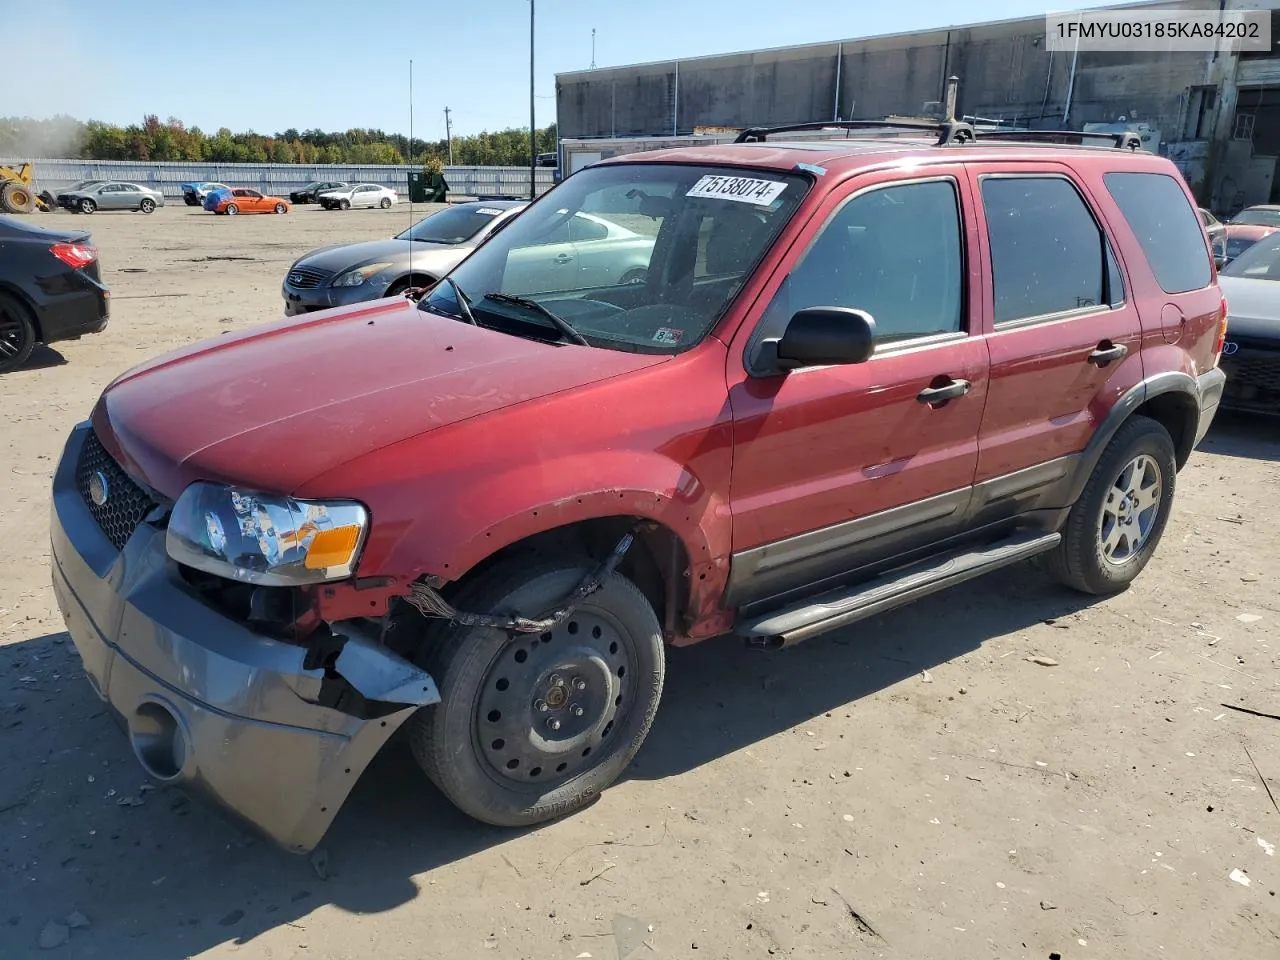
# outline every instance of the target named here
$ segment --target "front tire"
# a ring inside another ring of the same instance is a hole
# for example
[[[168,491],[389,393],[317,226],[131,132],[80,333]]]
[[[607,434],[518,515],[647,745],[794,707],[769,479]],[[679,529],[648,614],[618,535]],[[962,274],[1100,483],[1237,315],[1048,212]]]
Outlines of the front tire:
[[[0,294],[0,374],[5,374],[19,368],[28,360],[38,341],[36,328],[29,311],[20,303],[8,296]]]
[[[1169,433],[1160,423],[1143,416],[1135,416],[1126,422],[1109,442],[1065,524],[1062,542],[1047,558],[1050,571],[1064,584],[1083,593],[1103,595],[1122,591],[1147,566],[1161,538],[1173,503],[1176,469],[1175,449]]]
[[[391,199],[387,197],[383,197],[380,202],[380,206],[383,210],[388,209],[393,205]]]
[[[338,209],[345,211],[349,210],[351,205],[349,200],[343,199],[338,202]]]
[[[237,205],[233,203],[226,205],[225,212],[227,216],[235,216],[239,214],[239,209]]]
[[[633,583],[615,572],[562,623],[540,636],[434,622],[427,633],[432,650],[429,667],[440,690],[441,702],[416,714],[409,728],[413,753],[429,778],[459,809],[481,822],[502,826],[527,826],[560,817],[593,802],[627,767],[647,735],[661,697],[665,667],[662,631],[651,603]],[[575,588],[590,567],[590,562],[553,561],[531,566],[525,556],[498,566],[454,597],[458,609],[514,612],[533,617],[553,608]]]
[[[277,203],[274,208],[274,212],[278,215],[282,215],[286,213],[287,209],[283,203]]]
[[[81,212],[85,214],[91,214],[95,212],[97,208],[96,202],[89,198],[84,198],[79,201],[78,207]]]
[[[141,201],[139,209],[143,214],[150,214],[154,212],[156,208],[155,202],[149,198],[145,198]]]

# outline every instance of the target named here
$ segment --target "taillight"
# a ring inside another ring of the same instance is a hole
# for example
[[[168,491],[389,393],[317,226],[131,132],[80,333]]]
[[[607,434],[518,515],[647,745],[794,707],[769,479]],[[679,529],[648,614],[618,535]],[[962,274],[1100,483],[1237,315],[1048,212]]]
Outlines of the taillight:
[[[66,264],[75,269],[80,269],[94,262],[97,258],[97,249],[93,245],[82,243],[60,243],[54,244],[51,248],[51,253]]]
[[[1221,299],[1220,316],[1218,328],[1218,333],[1215,344],[1214,353],[1216,366],[1224,348],[1228,326],[1228,302],[1224,294]]]

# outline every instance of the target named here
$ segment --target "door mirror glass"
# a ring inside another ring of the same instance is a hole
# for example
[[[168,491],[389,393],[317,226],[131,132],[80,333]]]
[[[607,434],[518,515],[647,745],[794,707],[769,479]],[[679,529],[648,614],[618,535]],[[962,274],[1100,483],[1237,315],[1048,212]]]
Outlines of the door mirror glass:
[[[781,337],[761,340],[757,349],[757,359],[751,366],[765,375],[776,374],[789,370],[812,366],[858,364],[867,361],[874,353],[876,329],[874,318],[865,311],[843,307],[809,307],[794,314]]]

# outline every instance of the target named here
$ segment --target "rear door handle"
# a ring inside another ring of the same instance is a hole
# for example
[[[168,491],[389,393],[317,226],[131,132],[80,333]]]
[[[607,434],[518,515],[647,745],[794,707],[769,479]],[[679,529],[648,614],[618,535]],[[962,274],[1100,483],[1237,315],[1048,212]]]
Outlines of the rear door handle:
[[[970,381],[962,379],[954,379],[941,386],[927,388],[918,393],[917,400],[921,403],[932,407],[963,396],[971,390],[972,385]]]
[[[566,264],[572,262],[573,258],[571,255],[562,253],[555,258],[555,262],[558,264]]]
[[[1120,344],[1107,345],[1111,341],[1103,341],[1087,358],[1089,363],[1099,367],[1104,367],[1113,362],[1124,358],[1128,352],[1127,346]]]

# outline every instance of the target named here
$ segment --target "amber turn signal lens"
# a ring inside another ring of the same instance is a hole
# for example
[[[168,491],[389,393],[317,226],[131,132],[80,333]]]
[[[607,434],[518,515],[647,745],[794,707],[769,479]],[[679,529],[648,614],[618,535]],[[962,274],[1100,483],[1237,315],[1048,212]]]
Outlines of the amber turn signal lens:
[[[309,569],[324,569],[350,563],[359,540],[361,529],[355,524],[323,530],[317,533],[306,552],[304,566]]]

